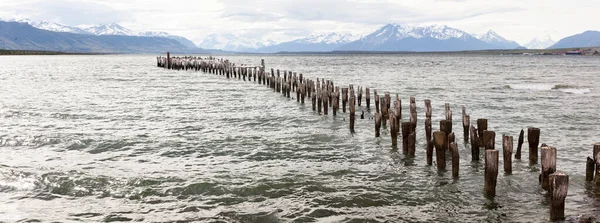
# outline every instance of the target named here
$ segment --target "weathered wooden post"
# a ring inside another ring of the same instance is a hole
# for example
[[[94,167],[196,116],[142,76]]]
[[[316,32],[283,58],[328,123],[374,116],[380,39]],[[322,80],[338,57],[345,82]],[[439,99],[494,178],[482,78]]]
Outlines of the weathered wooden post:
[[[450,108],[450,104],[449,103],[445,103],[445,114],[446,120],[448,120],[452,121],[452,113]]]
[[[167,52],[167,69],[171,69],[171,63],[170,52]]]
[[[365,95],[366,97],[365,98],[366,102],[367,110],[370,111],[370,89],[368,88],[364,89],[366,90]]]
[[[410,121],[412,125],[413,129],[413,132],[416,132],[417,120],[417,114],[415,97],[411,96],[410,99],[409,109],[410,111]]]
[[[470,133],[471,139],[470,144],[471,142],[472,161],[479,161],[479,154],[480,149],[479,142],[479,137],[477,134],[478,132],[472,124],[470,127]]]
[[[503,136],[503,155],[504,171],[509,174],[512,173],[512,162],[513,142],[513,137],[511,136]]]
[[[426,159],[427,165],[431,166],[432,164],[433,151],[434,145],[434,141],[432,140],[427,142],[426,155]]]
[[[322,93],[323,112],[324,115],[328,115],[328,107],[329,109],[328,102],[328,92],[324,91]]]
[[[524,139],[524,130],[522,129],[519,135],[518,142],[517,153],[516,151],[515,158],[517,159],[521,159],[521,150]]]
[[[332,106],[333,112],[333,116],[337,116],[337,112],[339,108],[339,89],[340,88],[336,87],[334,93],[333,91],[332,100],[333,105]]]
[[[408,156],[413,157],[415,156],[416,148],[416,134],[414,131],[414,129],[411,124],[412,131],[409,135],[408,138]]]
[[[529,153],[529,158],[530,164],[537,164],[538,156],[538,146],[539,142],[540,130],[539,128],[528,128],[528,133]]]
[[[429,99],[425,99],[425,117],[426,115],[425,124],[425,133],[427,142],[431,141],[432,127],[431,114],[432,116],[431,100]]]
[[[484,132],[483,130],[483,136],[484,146],[486,150],[495,150],[495,132],[493,131],[489,131],[485,130]]]
[[[551,195],[550,220],[553,221],[560,220],[564,219],[565,198],[566,198],[568,190],[568,186],[569,178],[568,174],[561,172],[555,172],[549,176],[550,181]]]
[[[594,180],[596,184],[600,184],[600,143],[595,143],[593,149],[593,158],[595,162],[595,180]]]
[[[363,91],[361,86],[359,86],[358,91],[358,105],[360,108],[361,104]]]
[[[376,113],[380,113],[380,108],[379,110],[380,103],[380,99],[377,93],[377,91],[375,88],[374,93],[374,100],[376,109]]]
[[[315,111],[316,111],[316,106],[317,102],[316,104],[317,101],[316,96],[317,98],[316,92],[313,91],[313,92],[311,96],[312,106],[312,110]]]
[[[411,123],[409,122],[402,122],[401,125],[402,143],[402,148],[403,154],[407,154],[409,149],[408,138],[410,134],[412,131]]]
[[[396,118],[394,112],[392,112],[390,111],[389,119],[390,123],[390,134],[392,142],[392,146],[394,149],[397,148],[397,142],[398,134],[396,124],[397,126],[396,120],[395,122]],[[402,133],[403,137],[403,151],[404,149],[404,133]]]
[[[483,146],[484,145],[483,140],[483,132],[487,130],[488,122],[487,124],[487,119],[478,119],[477,122],[477,127],[479,139],[479,143],[478,144],[479,146]]]
[[[354,103],[355,99],[354,100],[354,95],[351,95],[350,98],[350,104],[349,102],[350,110],[350,129],[351,133],[355,133],[354,127],[355,117],[355,107]]]
[[[446,161],[445,157],[446,153],[446,145],[448,142],[446,133],[441,131],[437,131],[433,133],[433,139],[436,151],[436,159],[438,170],[445,170],[446,165]]]
[[[375,125],[375,137],[380,137],[381,121],[382,117],[380,113],[376,112],[378,113],[375,113],[374,117]]]
[[[454,142],[450,144],[450,148],[452,157],[452,171],[453,177],[457,178],[459,175],[459,156],[458,147],[456,143]]]
[[[588,157],[587,156],[586,169],[586,181],[590,182],[594,180],[594,176],[595,168],[596,165],[594,160],[592,158]]]
[[[322,98],[323,100],[322,93],[322,89],[319,87],[318,86],[316,90],[317,98],[317,110],[318,114],[321,114],[322,104]]]
[[[494,197],[496,193],[496,185],[497,181],[498,169],[499,154],[497,150],[486,150],[485,153],[485,184],[484,188],[486,196],[490,197]]]
[[[384,95],[386,106],[386,110],[385,110],[387,113],[387,109],[391,107],[391,99],[390,92],[385,92],[385,97]]]
[[[462,118],[463,132],[463,136],[464,142],[468,142],[469,140],[470,119],[470,116],[466,114],[466,110],[465,106],[462,106]]]
[[[549,175],[555,172],[556,170],[556,148],[548,146],[542,146],[541,149],[542,166],[541,171],[541,185],[543,189],[547,191],[551,189],[549,185]]]
[[[386,127],[386,121],[388,117],[388,108],[386,107],[387,103],[385,97],[380,101],[381,112],[382,114],[382,126]]]
[[[342,88],[342,109],[343,113],[346,113],[346,105],[348,101],[348,88]]]

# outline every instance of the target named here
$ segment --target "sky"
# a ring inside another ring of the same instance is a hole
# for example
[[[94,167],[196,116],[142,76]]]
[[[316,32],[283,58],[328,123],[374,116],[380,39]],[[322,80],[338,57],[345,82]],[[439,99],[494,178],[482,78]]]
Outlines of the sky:
[[[600,11],[600,0],[187,0],[88,0],[84,1],[68,0],[1,0],[0,5],[0,18],[5,20],[27,18],[36,21],[50,21],[73,26],[82,26],[98,24],[118,23],[130,29],[138,31],[163,31],[186,37],[198,44],[210,33],[234,33],[245,37],[265,40],[269,39],[281,42],[316,34],[335,32],[360,34],[365,35],[388,23],[412,25],[446,25],[476,34],[484,33],[491,29],[508,39],[524,44],[534,38],[549,35],[556,41],[564,37],[590,30],[600,30],[600,23],[595,17]]]

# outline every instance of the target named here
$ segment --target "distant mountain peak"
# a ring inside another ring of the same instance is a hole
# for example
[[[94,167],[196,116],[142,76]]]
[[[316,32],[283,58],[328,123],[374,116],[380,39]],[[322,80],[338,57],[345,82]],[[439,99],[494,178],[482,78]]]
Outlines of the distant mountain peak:
[[[542,37],[536,37],[526,44],[523,46],[529,49],[545,49],[551,46],[556,43],[551,37],[551,36],[547,34]]]
[[[106,24],[93,26],[86,29],[85,30],[95,35],[115,35],[134,36],[139,36],[139,33],[135,32],[120,25],[116,23],[109,23],[111,24]]]

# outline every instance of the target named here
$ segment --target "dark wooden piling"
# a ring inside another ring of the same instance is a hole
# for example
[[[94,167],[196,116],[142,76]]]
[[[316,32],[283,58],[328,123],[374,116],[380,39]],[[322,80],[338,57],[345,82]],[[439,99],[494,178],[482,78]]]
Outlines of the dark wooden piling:
[[[329,109],[328,102],[329,98],[328,93],[327,91],[323,91],[322,94],[323,111],[323,115],[328,115],[328,107]]]
[[[346,105],[348,101],[348,88],[342,88],[342,109],[343,113],[346,113]]]
[[[369,112],[370,109],[370,90],[371,89],[367,88],[365,90],[365,97],[366,107]]]
[[[380,99],[380,104],[382,116],[382,126],[386,126],[386,122],[388,118],[388,112],[387,103],[385,97],[381,100]]]
[[[415,156],[416,148],[416,134],[414,131],[414,129],[411,124],[412,131],[409,135],[408,138],[408,156],[413,157]]]
[[[593,158],[595,162],[595,175],[594,180],[596,184],[600,184],[600,143],[595,143],[593,149]]]
[[[317,98],[315,97],[317,97],[316,92],[313,91],[313,92],[311,96],[312,106],[312,110],[315,111],[316,111]]]
[[[452,110],[451,112],[450,104],[449,103],[445,103],[445,116],[446,120],[448,120],[452,121]]]
[[[595,165],[595,161],[592,158],[588,157],[587,156],[586,169],[586,181],[590,182],[594,180]]]
[[[529,153],[529,158],[530,164],[537,164],[538,156],[538,146],[539,142],[540,130],[539,128],[528,128],[528,133]]]
[[[167,52],[167,69],[171,69],[171,63],[170,52]]]
[[[402,150],[404,154],[407,154],[409,150],[409,145],[408,138],[412,131],[411,123],[409,122],[402,122],[401,125],[402,143]]]
[[[426,159],[427,165],[431,166],[432,164],[433,151],[434,145],[434,141],[432,140],[427,142],[426,155]]]
[[[322,106],[322,102],[323,98],[322,95],[323,95],[322,91],[320,87],[317,87],[316,93],[317,95],[317,110],[318,114],[321,114]]]
[[[375,137],[380,137],[381,121],[382,117],[380,113],[376,112],[378,113],[375,113],[374,117],[375,125]]]
[[[487,130],[488,123],[486,122],[489,120],[485,119],[478,119],[477,122],[477,128],[478,134],[477,134],[479,137],[479,141],[478,145],[480,146],[484,146],[483,137],[483,132]]]
[[[425,117],[426,115],[425,124],[425,133],[427,142],[431,141],[432,127],[431,115],[432,115],[431,101],[430,99],[426,99],[424,100],[425,106]]]
[[[446,149],[448,140],[447,139],[447,134],[441,131],[437,131],[433,133],[433,138],[434,144],[436,151],[436,158],[437,166],[438,170],[445,170],[446,166],[446,157],[445,159],[446,153]]]
[[[394,120],[396,123],[398,128],[400,128],[401,118],[402,114],[401,113],[401,101],[398,99],[397,98],[394,102],[394,109],[393,111],[396,119]]]
[[[470,121],[470,116],[466,114],[466,110],[465,106],[462,106],[462,116],[463,134],[463,138],[464,142],[468,142],[469,140]]]
[[[349,108],[350,112],[350,131],[351,133],[355,133],[354,124],[355,126],[355,106],[354,102],[355,100],[354,95],[351,95],[350,98]]]
[[[565,217],[564,213],[565,203],[565,199],[567,196],[568,191],[569,177],[567,173],[561,172],[555,172],[549,176],[551,192],[550,219],[552,221],[563,220]]]
[[[476,128],[472,125],[470,127],[470,133],[471,139],[470,143],[471,147],[472,161],[479,161],[480,152],[479,139],[478,135],[477,134],[478,132]]]
[[[504,172],[508,174],[512,173],[512,162],[513,142],[513,137],[511,136],[503,136],[503,156]]]
[[[417,123],[417,113],[415,97],[411,96],[410,99],[409,109],[410,113],[410,122],[411,122],[413,127],[413,131],[417,130],[416,129]]]
[[[521,151],[524,140],[524,130],[522,129],[519,135],[518,141],[518,145],[516,154],[515,155],[515,159],[519,159],[520,161],[521,157]]]
[[[449,120],[440,120],[440,131],[442,131],[446,133],[446,134],[450,134],[452,132],[451,129],[452,122]]]
[[[499,154],[497,150],[486,150],[485,153],[485,174],[484,172],[485,181],[484,190],[487,197],[494,197],[496,193],[496,185],[497,181],[498,169]]]
[[[374,100],[376,109],[376,113],[380,113],[380,99],[377,93],[377,90],[374,90]]]
[[[363,91],[362,87],[359,86],[358,91],[358,96],[357,101],[358,99],[357,103],[359,107],[361,107],[362,97]]]
[[[457,178],[459,175],[459,156],[458,147],[456,143],[454,142],[450,144],[450,149],[452,157],[452,173],[453,177]]]
[[[484,146],[486,150],[494,150],[495,148],[495,132],[493,131],[489,131],[485,130],[484,132],[483,130],[483,138]]]
[[[541,185],[544,190],[550,190],[549,181],[549,175],[556,171],[556,148],[548,146],[544,146],[542,147],[541,148],[541,175],[540,179],[541,181]]]
[[[390,128],[390,134],[392,142],[392,147],[395,148],[397,147],[397,142],[398,134],[396,124],[397,126],[396,119],[394,112],[390,111],[389,110],[390,116],[389,114]],[[404,137],[404,133],[402,133],[403,137],[403,151],[405,142]]]
[[[386,112],[391,106],[391,99],[390,92],[385,92],[385,98],[386,108]]]
[[[339,109],[339,89],[340,88],[336,87],[334,92],[333,93],[332,97],[333,109],[333,115],[336,116]]]

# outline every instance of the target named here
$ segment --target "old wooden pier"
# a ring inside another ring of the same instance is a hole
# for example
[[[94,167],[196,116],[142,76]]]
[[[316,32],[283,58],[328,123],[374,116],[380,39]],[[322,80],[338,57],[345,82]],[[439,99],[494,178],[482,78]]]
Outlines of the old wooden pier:
[[[365,93],[363,98],[363,86],[335,86],[333,80],[311,79],[301,73],[275,69],[266,70],[264,59],[260,65],[235,64],[228,60],[211,57],[195,57],[191,56],[173,57],[168,53],[166,57],[161,56],[157,57],[157,66],[168,69],[181,70],[192,70],[219,75],[229,78],[251,81],[269,88],[285,97],[289,98],[295,93],[297,103],[305,104],[305,99],[309,99],[314,112],[319,115],[340,115],[339,108],[341,99],[342,113],[348,116],[350,133],[355,133],[356,107],[362,107],[364,98],[366,107],[361,110],[360,119],[364,119],[364,111],[371,112],[371,97],[374,101],[375,110],[372,116],[375,137],[381,137],[381,128],[389,128],[393,150],[398,148],[398,135],[402,141],[401,148],[405,155],[415,157],[417,117],[416,102],[414,97],[409,97],[409,108],[408,121],[402,122],[401,101],[397,93],[393,101],[390,92],[384,92],[380,96],[376,88],[364,86]],[[496,140],[496,133],[488,128],[488,119],[482,118],[476,119],[476,127],[470,123],[471,117],[466,113],[466,108],[462,105],[462,118],[463,140],[466,146],[470,141],[472,161],[479,162],[480,149],[484,147],[484,194],[490,198],[496,196],[496,187],[499,170],[499,151],[495,148]],[[445,119],[439,121],[439,130],[432,133],[432,111],[430,98],[424,100],[425,109],[426,161],[427,165],[432,165],[433,155],[436,156],[437,170],[446,171],[447,156],[450,158],[453,177],[459,178],[459,152],[452,126],[452,112],[450,104],[445,103]],[[559,171],[556,162],[558,149],[542,143],[541,148],[541,159],[540,186],[550,194],[550,221],[564,219],[564,205],[568,189],[569,175]],[[587,157],[586,168],[586,180],[591,181],[600,186],[600,142],[593,145],[592,157]],[[537,128],[527,128],[527,136],[530,165],[536,165],[538,161],[539,138],[542,131]],[[513,136],[503,135],[502,140],[503,170],[505,174],[512,174]],[[520,130],[515,158],[521,160],[521,149],[524,139],[524,131]]]

